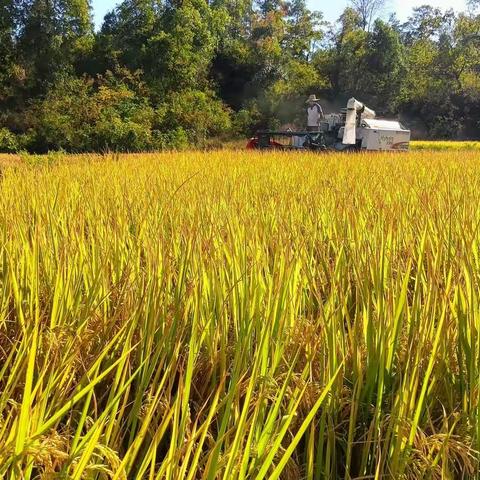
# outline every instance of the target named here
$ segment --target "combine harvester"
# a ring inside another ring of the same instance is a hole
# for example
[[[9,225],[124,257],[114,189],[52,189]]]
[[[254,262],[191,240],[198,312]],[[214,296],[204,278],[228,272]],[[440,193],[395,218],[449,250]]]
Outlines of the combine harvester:
[[[247,143],[247,149],[267,149],[323,151],[327,150],[346,151],[407,151],[409,147],[411,132],[403,127],[398,121],[376,119],[376,113],[354,98],[348,100],[347,108],[338,113],[328,114],[324,116],[320,123],[318,131],[311,132],[299,131],[261,131]]]

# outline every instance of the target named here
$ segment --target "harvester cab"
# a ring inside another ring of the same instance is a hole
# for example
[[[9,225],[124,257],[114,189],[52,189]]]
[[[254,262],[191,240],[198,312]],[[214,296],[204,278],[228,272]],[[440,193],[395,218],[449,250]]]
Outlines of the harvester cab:
[[[318,131],[261,131],[249,141],[247,148],[260,149],[303,150],[323,151],[327,150],[346,151],[404,151],[408,150],[411,136],[411,132],[403,126],[400,122],[392,120],[377,119],[376,113],[354,98],[350,98],[346,108],[337,113],[326,114],[320,121]]]

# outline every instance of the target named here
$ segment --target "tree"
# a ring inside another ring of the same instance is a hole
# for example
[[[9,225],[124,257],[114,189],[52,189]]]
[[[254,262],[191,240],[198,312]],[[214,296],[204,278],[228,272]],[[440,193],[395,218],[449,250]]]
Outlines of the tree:
[[[185,146],[189,142],[202,145],[210,135],[223,135],[229,128],[246,133],[258,128],[279,126],[304,117],[304,97],[315,92],[337,109],[344,105],[348,97],[357,96],[382,114],[405,116],[417,134],[433,137],[478,136],[480,128],[480,16],[477,9],[480,0],[471,0],[468,12],[458,14],[426,5],[414,9],[407,22],[401,24],[394,15],[387,23],[378,19],[385,0],[352,0],[336,24],[326,26],[320,13],[309,10],[304,0],[123,0],[105,18],[100,32],[94,34],[88,0],[0,0],[0,149],[8,151],[24,148],[37,151],[59,148],[77,151],[104,149],[135,150]]]
[[[44,98],[38,98],[31,106],[28,111],[30,134],[27,145],[30,149],[40,152],[62,149],[69,151],[80,152],[113,150],[118,151],[138,151],[159,148],[158,136],[154,130],[155,112],[146,99],[134,92],[140,88],[131,88],[141,80],[124,72],[125,76],[109,74],[94,81],[87,78],[79,78],[69,75],[60,75],[48,90]]]
[[[385,0],[350,0],[351,5],[359,15],[360,19],[361,27],[365,30],[369,31],[377,15],[379,15],[385,6]]]
[[[480,64],[478,59],[480,55],[480,18],[474,14],[465,14],[455,15],[453,11],[444,11],[427,6],[416,8],[408,21],[402,28],[403,41],[408,46],[407,73],[402,90],[402,110],[421,124],[429,136],[446,138],[470,137],[478,132],[479,121],[477,113],[480,106]]]
[[[467,0],[467,6],[472,10],[474,10],[480,6],[480,0]]]
[[[447,33],[451,28],[455,18],[454,12],[451,10],[444,12],[440,8],[435,8],[429,5],[425,5],[414,8],[412,14],[407,21],[402,27],[404,43],[411,44],[419,40],[437,40],[442,33]]]
[[[15,21],[15,6],[13,0],[0,0],[0,101],[4,100],[9,94],[9,81],[14,63],[14,37],[16,28]]]
[[[320,40],[323,36],[321,13],[308,10],[304,0],[279,1],[275,0],[241,0],[234,2],[222,0],[216,0],[213,5],[225,7],[228,14],[225,31],[212,65],[212,73],[222,98],[232,107],[237,110],[242,110],[242,118],[249,117],[257,119],[262,115],[265,122],[279,114],[277,106],[285,104],[286,97],[303,96],[305,91],[314,83],[318,87],[318,76],[311,60]],[[245,113],[251,107],[252,115]]]
[[[160,107],[157,111],[160,122],[160,128],[169,131],[174,131],[180,129],[185,130],[194,144],[200,146],[204,145],[208,137],[219,135],[228,131],[231,127],[231,123],[230,112],[221,101],[212,92],[193,90],[186,90],[176,93],[172,93]]]
[[[209,68],[224,32],[227,18],[224,10],[211,8],[205,0],[183,0],[178,6],[172,5],[167,7],[162,20],[163,32],[155,38],[151,39],[149,49],[150,57],[155,66],[153,73],[157,76],[164,75],[163,88],[167,90],[192,89],[205,88],[208,83]]]
[[[124,0],[112,11],[106,15],[101,30],[96,39],[96,56],[98,57],[100,74],[109,69],[114,70],[119,67],[125,67],[133,71],[138,70],[147,71],[151,70],[150,60],[147,50],[149,41],[154,38],[162,32],[161,18],[164,8],[160,3],[154,0]]]
[[[352,8],[346,8],[340,18],[340,29],[333,33],[333,45],[331,53],[328,57],[330,64],[325,67],[329,74],[333,92],[336,97],[345,93],[349,96],[356,95],[360,93],[359,89],[362,78],[362,67],[365,63],[366,45],[368,35],[362,27],[362,21],[358,12]]]
[[[97,50],[106,62],[103,68],[113,69],[119,66],[133,70],[141,70],[154,88],[158,97],[164,96],[167,92],[185,88],[196,88],[205,86],[209,67],[225,27],[225,12],[221,9],[213,8],[203,0],[185,0],[181,2],[160,2],[156,0],[124,0],[114,11],[107,15],[97,43]]]
[[[18,38],[18,50],[21,63],[25,66],[30,83],[34,91],[44,91],[48,83],[53,81],[56,74],[67,70],[75,70],[76,63],[81,58],[89,55],[93,42],[93,28],[89,0],[21,0],[18,4],[18,10],[19,22],[17,34]]]
[[[322,20],[322,14],[319,12],[313,12],[308,9],[305,0],[292,0],[287,6],[287,29],[285,41],[293,57],[302,60],[308,61],[315,50],[319,41],[324,37],[321,28],[324,24]]]
[[[362,93],[362,99],[378,106],[383,114],[395,112],[400,101],[400,92],[404,79],[406,70],[405,53],[401,42],[399,33],[390,25],[378,18],[375,22],[372,32],[366,38],[366,46],[365,55],[357,73],[359,77],[359,84],[358,88]]]

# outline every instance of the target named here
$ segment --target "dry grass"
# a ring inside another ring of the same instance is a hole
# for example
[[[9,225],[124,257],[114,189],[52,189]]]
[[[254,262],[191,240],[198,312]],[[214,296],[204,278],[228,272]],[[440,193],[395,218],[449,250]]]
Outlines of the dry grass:
[[[121,156],[43,157],[18,160],[7,158],[0,184],[0,478],[134,479],[240,479],[478,478],[480,437],[480,292],[480,159],[477,152],[458,151],[368,155],[224,152]]]
[[[0,168],[6,168],[11,167],[22,164],[22,160],[21,157],[17,155],[1,154],[0,155]]]

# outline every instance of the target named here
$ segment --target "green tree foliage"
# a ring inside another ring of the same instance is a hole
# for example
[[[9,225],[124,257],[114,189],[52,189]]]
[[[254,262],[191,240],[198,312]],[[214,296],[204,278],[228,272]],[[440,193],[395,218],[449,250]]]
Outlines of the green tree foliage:
[[[187,133],[189,137],[195,144],[200,145],[204,144],[209,136],[216,136],[221,135],[229,131],[231,127],[231,120],[229,111],[220,100],[216,98],[212,92],[195,90],[182,90],[184,91],[172,93],[166,100],[157,110],[157,120],[162,131],[178,131],[182,129]]]
[[[0,72],[3,80],[8,72],[9,67],[12,63],[13,51],[14,43],[13,43],[15,28],[15,9],[13,0],[0,0]]]
[[[204,0],[185,0],[167,3],[154,0],[124,0],[116,9],[107,16],[99,36],[99,51],[103,59],[103,68],[112,69],[120,65],[133,71],[141,70],[160,94],[191,88],[203,88],[207,86],[207,77],[211,63],[224,29],[226,13],[223,9],[210,7]]]
[[[110,150],[131,151],[206,145],[212,137],[250,133],[261,127],[276,127],[293,122],[301,126],[305,120],[304,103],[307,95],[314,92],[323,99],[325,110],[338,110],[350,96],[356,96],[381,114],[398,115],[421,137],[479,138],[480,129],[480,19],[478,0],[470,1],[468,11],[459,14],[426,5],[415,9],[406,23],[402,24],[393,16],[387,21],[377,19],[383,5],[381,0],[352,0],[335,24],[326,24],[320,13],[309,10],[304,0],[123,0],[105,18],[99,32],[93,30],[89,0],[0,0],[0,151],[25,149],[42,152],[57,149],[76,151]]]
[[[158,33],[160,28],[159,20],[163,7],[159,2],[148,0],[123,0],[115,10],[108,13],[104,20],[103,26],[98,34],[95,47],[97,60],[99,61],[98,70],[113,70],[121,65],[133,71],[140,69],[148,70],[149,64],[148,47],[149,43]]]
[[[68,71],[78,71],[75,67],[89,54],[93,43],[93,28],[90,9],[88,0],[20,0],[17,9],[19,21],[17,36],[19,58],[26,69],[30,84],[34,91],[42,90],[54,79],[56,74]]]
[[[412,123],[420,128],[420,132],[427,136],[449,138],[478,136],[479,119],[480,71],[480,16],[473,14],[461,14],[456,17],[452,11],[443,12],[428,6],[424,6],[414,10],[413,14],[403,27],[403,37],[409,53],[407,57],[407,73],[402,87],[403,91],[400,109],[412,119]]]
[[[15,67],[14,48],[14,39],[16,27],[16,14],[14,0],[0,0],[0,104],[7,100],[11,94],[11,81]]]
[[[363,79],[363,90],[372,104],[381,105],[381,110],[385,113],[393,113],[397,108],[400,101],[400,91],[406,72],[406,60],[405,51],[400,39],[399,33],[390,25],[381,20],[377,20],[372,31],[368,36],[365,57],[365,63],[363,67],[364,74]]]
[[[385,6],[386,0],[350,0],[351,5],[357,13],[360,19],[361,27],[365,30],[369,31],[377,15],[382,11]]]
[[[303,106],[304,96],[319,87],[321,80],[311,60],[314,52],[323,36],[321,15],[308,9],[304,0],[283,1],[279,0],[259,0],[253,3],[241,3],[240,15],[234,15],[231,1],[226,5],[229,15],[227,32],[233,32],[228,41],[222,43],[213,65],[214,77],[219,87],[220,94],[232,108],[242,111],[237,125],[242,124],[248,131],[260,126],[267,126],[294,120]],[[248,117],[252,123],[247,122]]]
[[[97,150],[101,151],[113,149],[122,151],[137,150],[148,150],[153,147],[152,132],[155,113],[145,100],[137,96],[125,81],[121,82],[113,78],[102,78],[96,86],[91,79],[67,76],[58,78],[44,99],[34,103],[29,111],[30,125],[30,134],[26,140],[26,146],[37,151],[63,149],[78,152]]]
[[[161,58],[160,68],[156,73],[165,75],[165,89],[177,91],[183,89],[201,88],[206,86],[208,69],[224,30],[224,11],[210,8],[206,0],[182,0],[178,5],[172,4],[166,8],[164,16],[164,33],[158,37],[153,45],[157,57]]]
[[[44,98],[34,102],[27,112],[28,130],[16,145],[27,149],[42,152],[60,149],[77,152],[100,151],[140,151],[159,150],[165,147],[173,147],[186,146],[189,141],[199,144],[205,141],[208,135],[219,135],[230,129],[230,118],[229,113],[222,103],[211,94],[198,91],[186,91],[171,94],[167,102],[155,108],[150,104],[147,98],[139,94],[143,88],[139,75],[131,75],[125,70],[122,77],[110,73],[94,81],[88,77],[60,76]],[[12,139],[0,131],[0,142],[12,149]]]
[[[318,51],[315,56],[314,62],[319,72],[326,74],[329,81],[328,91],[330,90],[333,97],[338,98],[342,96],[344,92],[348,92],[349,96],[354,95],[361,96],[360,85],[362,72],[362,67],[365,63],[365,59],[367,43],[367,33],[362,29],[360,15],[352,8],[346,8],[339,20],[339,25],[338,29],[329,32],[329,43],[328,48]]]

